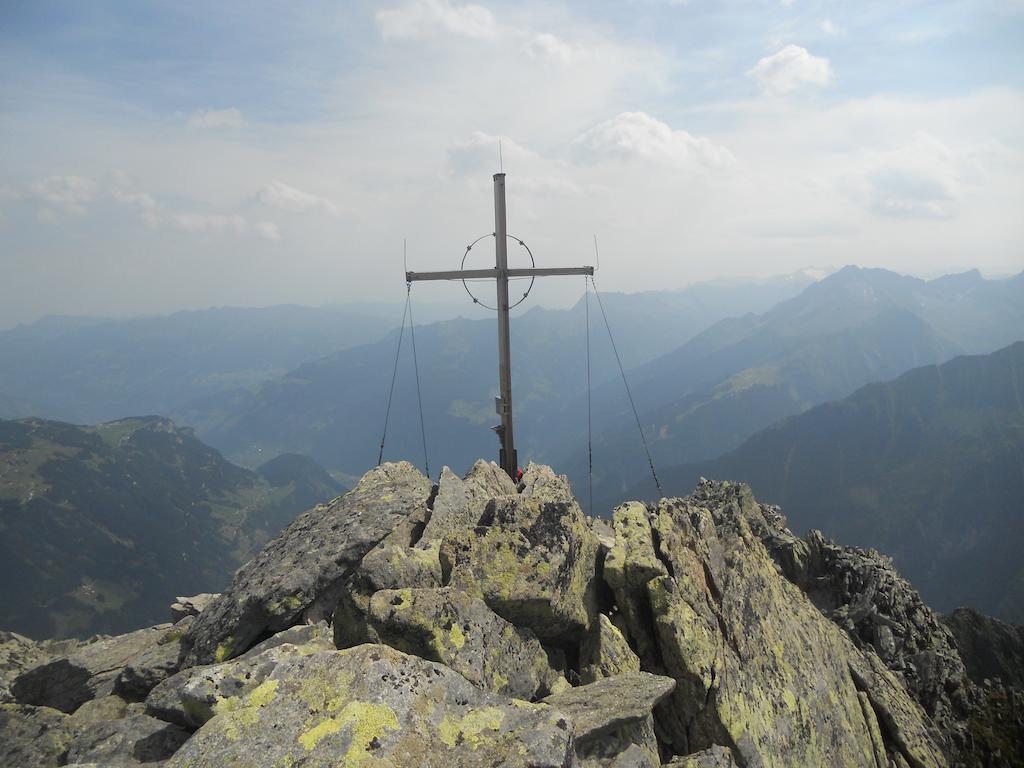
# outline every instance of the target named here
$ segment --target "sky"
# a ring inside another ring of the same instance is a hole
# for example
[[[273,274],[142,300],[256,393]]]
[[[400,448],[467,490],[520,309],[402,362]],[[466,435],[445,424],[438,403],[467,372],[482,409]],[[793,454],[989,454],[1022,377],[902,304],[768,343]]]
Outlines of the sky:
[[[599,289],[673,289],[717,277],[780,275],[812,266],[878,266],[925,277],[972,268],[1000,276],[1024,270],[1024,2],[1020,0],[642,0],[502,3],[437,0],[247,2],[0,0],[0,329],[50,314],[121,316],[217,306],[403,300],[403,240],[410,270],[457,269],[468,243],[493,231],[492,173],[507,172],[509,231],[526,242],[540,267],[594,264],[594,236],[600,247]],[[584,292],[578,277],[539,280],[532,301],[553,306],[572,303]],[[461,285],[417,284],[418,301],[459,301]],[[486,239],[467,257],[466,267],[493,266],[493,248]]]

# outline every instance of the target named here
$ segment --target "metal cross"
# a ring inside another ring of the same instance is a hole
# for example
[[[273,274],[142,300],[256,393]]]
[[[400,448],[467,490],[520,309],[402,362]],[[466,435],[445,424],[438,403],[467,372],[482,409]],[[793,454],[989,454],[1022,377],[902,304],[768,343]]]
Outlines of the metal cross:
[[[498,173],[493,176],[494,185],[496,266],[492,269],[461,270],[433,272],[406,272],[406,282],[438,280],[458,280],[492,278],[496,279],[497,293],[499,373],[499,387],[500,395],[496,400],[496,411],[501,417],[501,424],[494,428],[501,443],[499,462],[503,470],[516,480],[518,465],[513,432],[510,352],[509,277],[535,277],[595,274],[592,266],[558,268],[508,268],[505,187],[505,173]]]

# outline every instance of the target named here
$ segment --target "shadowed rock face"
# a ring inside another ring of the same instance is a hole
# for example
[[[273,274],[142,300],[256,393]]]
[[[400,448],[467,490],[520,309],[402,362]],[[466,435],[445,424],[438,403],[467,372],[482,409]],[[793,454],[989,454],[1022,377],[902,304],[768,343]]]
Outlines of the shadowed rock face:
[[[788,766],[912,767],[1019,765],[1021,691],[1008,685],[974,686],[951,634],[878,554],[840,547],[815,534],[801,540],[789,533],[778,510],[757,503],[746,485],[702,481],[690,497],[620,505],[610,525],[583,517],[564,477],[532,464],[517,487],[491,464],[479,462],[464,479],[443,468],[438,488],[407,464],[384,465],[368,473],[350,495],[301,517],[238,575],[228,591],[174,629],[144,630],[142,648],[135,634],[100,640],[92,652],[130,647],[109,670],[81,661],[90,644],[21,674],[11,687],[25,698],[65,667],[84,670],[85,678],[54,687],[69,715],[22,701],[0,710],[0,754],[11,765],[58,765],[69,755],[116,765],[169,758],[168,766],[488,766],[557,766],[561,768],[710,768]],[[1013,630],[986,624],[984,617],[958,616],[957,642],[979,649],[995,643],[1008,680],[1017,668]],[[154,637],[173,644],[191,620],[182,669]],[[36,658],[21,640],[11,640],[18,659]]]
[[[407,462],[383,465],[367,473],[353,491],[325,506],[319,506],[300,516],[252,560],[238,571],[230,587],[202,612],[186,636],[186,665],[223,661],[244,652],[262,637],[284,629],[312,614],[331,615],[344,578],[369,550],[409,515],[426,508],[433,484]]]

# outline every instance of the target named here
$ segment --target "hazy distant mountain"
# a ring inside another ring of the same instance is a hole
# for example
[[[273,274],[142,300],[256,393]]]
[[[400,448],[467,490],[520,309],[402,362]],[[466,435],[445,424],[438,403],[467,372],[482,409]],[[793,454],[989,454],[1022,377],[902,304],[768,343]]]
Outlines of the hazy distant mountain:
[[[956,354],[990,352],[1024,336],[1024,274],[1009,280],[989,281],[974,272],[925,281],[882,270],[846,267],[765,313],[721,321],[678,349],[628,373],[656,464],[669,465],[709,459],[733,448],[761,428],[823,402],[844,397],[866,383],[890,379],[914,367],[948,360]],[[597,389],[594,396],[595,494],[614,498],[648,471],[633,418],[618,381]],[[586,480],[585,456],[569,445],[561,462],[578,486]]]
[[[816,527],[831,537],[891,554],[898,568],[936,608],[945,611],[964,604],[1013,622],[1024,622],[1024,401],[1024,341],[987,355],[958,357],[942,365],[918,368],[890,382],[865,386],[844,400],[819,406],[754,435],[739,448],[712,461],[663,469],[662,478],[666,495],[686,493],[700,476],[748,481],[764,501],[781,505],[795,533]],[[626,493],[627,497],[650,496],[646,481]]]
[[[302,365],[283,377],[266,383],[255,396],[234,393],[193,402],[175,414],[180,420],[197,425],[203,438],[246,466],[255,466],[267,455],[293,451],[314,456],[324,466],[357,476],[376,462],[397,342],[397,331],[379,343],[348,350]],[[416,339],[427,434],[435,474],[442,462],[464,469],[480,456],[494,455],[498,441],[487,428],[496,422],[493,397],[497,394],[496,328],[493,319],[461,319],[416,327]],[[582,436],[585,422],[586,312],[583,300],[570,310],[531,309],[514,318],[512,330],[514,393],[522,455],[541,452],[553,438],[547,425],[552,414],[560,414]],[[625,365],[637,365],[679,345],[716,321],[737,312],[761,311],[805,288],[810,278],[798,276],[773,280],[717,282],[695,286],[683,291],[604,295],[604,305],[618,337]],[[411,459],[422,465],[422,450],[409,334],[406,330],[385,456]],[[618,374],[598,313],[598,306],[591,296],[592,368],[596,383]]]
[[[245,559],[298,513],[339,493],[341,487],[307,457],[281,457],[263,467],[257,474],[232,465],[186,430],[156,416],[81,427],[36,419],[0,422],[0,581],[4,586],[4,599],[0,603],[0,626],[38,637],[58,637],[127,630],[141,621],[162,621],[175,595],[218,590]]]
[[[277,306],[266,308],[226,308],[177,313],[169,316],[114,320],[50,317],[0,333],[0,391],[20,407],[0,407],[7,416],[40,416],[88,424],[143,413],[168,413],[189,401],[255,385],[308,361],[332,352],[376,340],[400,322],[400,315],[389,321],[337,308]]]

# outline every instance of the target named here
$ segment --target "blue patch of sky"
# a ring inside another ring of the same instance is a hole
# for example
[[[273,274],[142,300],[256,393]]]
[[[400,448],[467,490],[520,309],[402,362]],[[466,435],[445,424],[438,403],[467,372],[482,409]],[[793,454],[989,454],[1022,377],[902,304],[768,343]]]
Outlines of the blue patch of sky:
[[[238,108],[248,117],[262,121],[299,122],[321,116],[330,109],[330,86],[356,66],[373,18],[326,3],[225,2],[194,4],[165,2],[64,2],[42,3],[16,1],[5,6],[0,24],[0,47],[9,71],[29,82],[40,76],[69,74],[96,85],[112,99],[129,101],[157,114],[191,113],[203,109]]]

